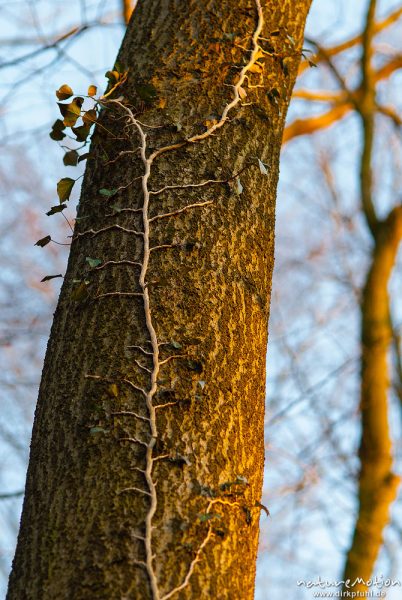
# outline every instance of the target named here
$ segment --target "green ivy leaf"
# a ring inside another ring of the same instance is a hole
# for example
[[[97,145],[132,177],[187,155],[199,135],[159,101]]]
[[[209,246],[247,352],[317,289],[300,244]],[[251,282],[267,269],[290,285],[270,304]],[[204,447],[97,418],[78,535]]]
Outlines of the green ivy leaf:
[[[220,515],[216,513],[207,513],[203,514],[199,514],[198,516],[200,521],[203,522],[209,521],[215,519],[220,519],[222,518],[221,515]]]
[[[51,240],[51,238],[50,234],[39,240],[34,244],[36,246],[43,247],[47,245]]]
[[[92,269],[102,264],[102,260],[99,259],[95,259],[90,257],[86,257],[86,261]]]
[[[71,97],[74,93],[70,86],[66,84],[64,84],[56,91],[56,95],[59,100],[65,100]]]
[[[117,189],[109,189],[103,188],[99,190],[99,192],[100,194],[107,197],[110,197],[116,194],[117,193]]]
[[[52,215],[63,211],[68,206],[65,204],[58,204],[60,205],[52,206],[51,208],[46,214],[47,216],[51,216]]]
[[[75,183],[75,180],[71,178],[63,178],[58,182],[57,187],[57,192],[60,202],[61,203],[65,201],[69,200],[72,189]]]
[[[41,278],[41,282],[45,282],[51,280],[55,278],[59,278],[64,276],[61,274],[57,274],[55,275],[51,275],[45,276],[42,280]]]
[[[99,433],[107,433],[107,430],[101,427],[97,426],[90,428],[90,433],[91,435],[95,435]]]
[[[75,166],[78,164],[79,156],[78,152],[75,150],[71,150],[67,152],[66,152],[63,158],[63,162],[65,166]]]

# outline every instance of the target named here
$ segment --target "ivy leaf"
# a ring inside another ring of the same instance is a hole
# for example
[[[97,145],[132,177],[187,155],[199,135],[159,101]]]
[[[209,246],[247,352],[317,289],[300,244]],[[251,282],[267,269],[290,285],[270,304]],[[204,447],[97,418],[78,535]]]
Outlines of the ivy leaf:
[[[65,125],[61,119],[57,119],[53,125],[52,124],[52,129],[49,135],[53,140],[57,141],[61,141],[66,135],[63,131],[65,129]]]
[[[85,153],[80,156],[79,155],[78,163],[79,163],[85,160],[90,156],[90,152],[86,152],[88,153]]]
[[[114,70],[110,71],[110,70],[105,73],[105,77],[109,80],[110,83],[116,82],[119,80],[120,76],[119,72],[116,70]]]
[[[90,125],[86,124],[76,127],[72,127],[72,131],[76,136],[76,140],[80,142],[85,142],[90,132]]]
[[[47,245],[51,240],[51,238],[50,234],[39,240],[34,244],[36,246],[43,247]]]
[[[68,127],[73,127],[80,116],[81,112],[81,108],[84,100],[82,97],[76,97],[72,102],[68,104],[58,103],[59,108],[61,113],[63,117],[63,124]]]
[[[41,282],[45,282],[51,280],[55,278],[59,278],[64,276],[61,274],[57,274],[55,275],[51,275],[45,276],[42,280],[41,278]]]
[[[243,187],[242,185],[239,177],[237,177],[236,180],[236,185],[235,190],[238,195],[240,195],[243,191]]]
[[[175,456],[170,456],[168,460],[173,463],[179,466],[185,466],[183,465],[191,466],[191,462],[188,457],[184,456],[180,454],[176,454]]]
[[[271,102],[277,105],[278,103],[278,98],[280,98],[280,93],[278,89],[276,88],[272,88],[272,89],[266,92],[266,94]]]
[[[88,96],[90,96],[92,97],[96,95],[97,91],[97,86],[93,85],[90,85],[88,88]]]
[[[122,64],[118,61],[116,61],[114,65],[114,70],[115,70],[120,74],[124,72],[124,69]]]
[[[107,433],[107,429],[106,431],[104,428],[97,426],[90,428],[90,433],[91,435],[95,435],[99,433]]]
[[[88,296],[87,283],[84,281],[79,284],[73,291],[71,295],[71,300],[78,302],[85,300]]]
[[[157,91],[155,87],[151,84],[144,83],[142,84],[136,84],[135,89],[139,97],[147,104],[152,104],[157,98]]]
[[[49,135],[51,139],[52,139],[55,141],[59,141],[63,140],[64,137],[66,137],[66,134],[59,130],[52,130]]]
[[[70,86],[66,84],[64,84],[56,91],[56,95],[59,100],[65,100],[71,97],[74,93]]]
[[[280,62],[282,68],[285,75],[288,75],[289,73],[289,67],[291,66],[292,62],[292,57],[284,57]]]
[[[119,394],[119,389],[116,383],[113,383],[108,386],[107,391],[108,395],[112,398],[117,398]]]
[[[86,257],[86,261],[92,269],[102,264],[102,260],[99,259],[95,259],[90,257]]]
[[[71,150],[67,152],[66,152],[63,158],[63,162],[65,166],[76,166],[78,162],[79,158],[79,153],[75,150]]]
[[[268,171],[264,163],[258,158],[258,164],[261,174],[266,175],[268,175]]]
[[[91,125],[95,123],[97,119],[97,113],[95,109],[91,109],[87,111],[86,111],[83,116],[83,121],[85,125]]]
[[[172,347],[179,350],[180,349],[182,349],[182,345],[179,343],[175,341],[171,341],[170,344]]]
[[[52,215],[63,211],[68,206],[65,204],[58,204],[60,205],[52,206],[51,208],[46,214],[47,216],[51,216]]]
[[[58,182],[57,187],[57,193],[61,204],[65,201],[69,200],[72,189],[75,183],[75,180],[71,178],[63,178]]]
[[[110,197],[116,194],[117,193],[117,189],[109,189],[103,188],[99,190],[99,192],[100,194],[107,197]]]
[[[249,72],[258,74],[263,72],[263,66],[257,62],[253,64],[248,68],[248,70]]]
[[[199,374],[202,373],[203,369],[203,366],[201,362],[199,361],[193,360],[189,360],[187,364],[188,364],[188,368],[193,371],[194,371]]]
[[[221,515],[220,515],[216,513],[204,513],[206,514],[202,514],[198,515],[201,522],[205,522],[214,519],[220,519],[222,518]]]

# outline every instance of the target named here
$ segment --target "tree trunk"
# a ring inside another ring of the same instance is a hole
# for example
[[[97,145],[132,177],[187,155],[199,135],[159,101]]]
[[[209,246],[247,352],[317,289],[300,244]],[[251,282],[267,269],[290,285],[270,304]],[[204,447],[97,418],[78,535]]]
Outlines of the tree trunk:
[[[392,328],[390,313],[388,286],[402,236],[402,207],[395,207],[384,221],[376,221],[376,235],[371,267],[368,273],[363,291],[361,313],[362,317],[361,330],[362,354],[361,395],[362,432],[359,451],[361,466],[359,477],[359,509],[351,547],[348,552],[343,579],[355,584],[351,589],[355,592],[363,592],[368,590],[366,583],[372,577],[375,564],[383,542],[383,533],[389,521],[390,508],[397,495],[400,478],[392,472],[393,454],[388,419],[388,389],[390,382],[388,355],[392,340]]]
[[[280,148],[285,116],[297,70],[309,0],[271,0],[261,9],[259,1],[190,0],[186,2],[146,0],[138,3],[118,57],[123,69],[129,78],[103,101],[104,110],[93,138],[67,270],[48,345],[34,426],[21,527],[7,596],[9,600],[116,599],[253,598],[264,454],[264,404],[265,360],[274,238],[274,211]],[[88,264],[87,257],[103,261],[101,265]]]

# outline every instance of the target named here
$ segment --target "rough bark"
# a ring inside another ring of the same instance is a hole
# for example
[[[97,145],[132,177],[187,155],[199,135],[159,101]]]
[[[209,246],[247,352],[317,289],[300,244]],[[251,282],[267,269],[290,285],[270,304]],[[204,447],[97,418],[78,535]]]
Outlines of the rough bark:
[[[67,270],[48,345],[34,425],[21,528],[7,598],[13,600],[177,598],[249,598],[253,597],[264,453],[263,441],[265,360],[274,238],[274,209],[283,123],[298,66],[309,0],[278,0],[264,3],[262,24],[258,1],[191,0],[187,2],[144,0],[137,5],[118,58],[129,71],[128,81],[115,92],[122,99],[107,103],[92,143]],[[235,103],[222,123],[222,115],[238,93],[233,86],[247,64],[252,65],[242,86],[248,97]],[[123,187],[108,200],[98,190]],[[101,267],[88,268],[87,256],[103,260]],[[268,52],[256,58],[256,42]],[[261,173],[258,158],[266,164],[268,175]],[[159,126],[150,130],[138,122]],[[176,213],[192,203],[199,206]],[[152,193],[167,186],[175,186],[157,194]],[[254,34],[263,25],[259,41]]]

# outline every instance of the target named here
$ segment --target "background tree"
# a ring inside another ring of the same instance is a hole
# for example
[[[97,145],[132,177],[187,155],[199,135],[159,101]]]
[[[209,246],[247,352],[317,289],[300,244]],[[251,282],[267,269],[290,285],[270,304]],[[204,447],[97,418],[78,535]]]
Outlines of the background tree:
[[[313,80],[314,90],[304,86],[294,91],[295,98],[327,107],[320,113],[313,109],[310,117],[296,117],[285,130],[284,142],[325,129],[349,115],[347,126],[336,125],[333,136],[319,137],[311,152],[304,153],[301,145],[294,150],[302,170],[317,161],[319,184],[307,182],[302,191],[294,189],[294,194],[306,207],[290,206],[288,215],[296,213],[313,234],[305,244],[306,259],[297,248],[297,259],[289,249],[288,258],[280,268],[279,301],[282,308],[291,282],[297,282],[307,303],[312,298],[316,308],[300,309],[298,317],[292,298],[287,299],[289,313],[294,316],[294,333],[287,334],[282,322],[279,345],[290,357],[281,376],[293,394],[291,380],[298,394],[293,401],[283,397],[284,408],[275,411],[268,430],[273,432],[280,419],[287,419],[286,428],[295,434],[297,422],[303,423],[308,434],[297,450],[288,451],[287,461],[298,461],[296,493],[300,503],[291,522],[300,533],[304,527],[320,531],[323,525],[311,524],[315,519],[305,515],[315,501],[318,506],[314,514],[327,523],[327,542],[321,532],[320,546],[332,545],[339,558],[339,572],[343,556],[347,554],[344,579],[360,577],[367,581],[374,574],[398,576],[398,557],[393,550],[392,537],[399,536],[398,511],[386,533],[390,507],[395,498],[398,482],[391,469],[398,470],[399,456],[393,447],[400,435],[398,428],[388,426],[388,413],[397,410],[395,392],[399,387],[388,389],[390,380],[398,381],[400,371],[396,335],[399,310],[394,302],[394,318],[390,320],[388,287],[399,244],[399,206],[394,206],[398,185],[391,174],[398,169],[399,125],[398,108],[390,102],[392,86],[388,82],[388,94],[382,82],[400,67],[400,56],[392,49],[393,37],[392,26],[401,16],[400,6],[381,19],[375,15],[375,3],[368,4],[362,35],[332,46],[311,42],[318,54],[311,60],[326,67],[319,80]],[[360,508],[356,520],[353,542],[349,550],[347,530],[338,528],[350,511],[351,486],[357,478]],[[350,152],[355,134],[350,125],[353,109],[362,124],[362,146],[355,159]],[[359,166],[357,180],[348,177],[344,190],[339,183],[343,157],[351,164]],[[355,460],[355,432],[346,424],[354,422],[360,413],[362,427],[359,456],[361,461],[360,473]],[[298,331],[314,313],[318,325],[307,336]],[[331,361],[327,368],[322,358],[317,369],[318,349],[330,351]],[[357,320],[361,321],[361,346],[353,350]],[[371,251],[362,216],[373,233],[374,244]],[[297,537],[294,532],[291,536],[292,552],[297,554]],[[349,398],[359,398],[360,385],[361,414]],[[385,30],[387,34],[387,46],[377,37]],[[385,535],[385,543],[376,571],[376,561]],[[389,358],[395,348],[397,359],[391,366]],[[287,223],[289,239],[295,239],[295,234]],[[378,152],[381,147],[381,173],[378,168]],[[283,431],[281,426],[273,435],[277,440]],[[276,319],[270,329],[278,336]],[[314,572],[325,573],[328,567],[323,566]],[[316,362],[315,372],[305,368]],[[331,473],[324,473],[331,460]],[[296,224],[297,239],[303,239]],[[351,318],[352,310],[356,315],[355,326]],[[322,434],[316,436],[320,421]],[[332,491],[326,499],[324,489]],[[318,549],[314,544],[311,559]],[[299,551],[306,553],[304,542]],[[390,152],[384,153],[385,142]]]

